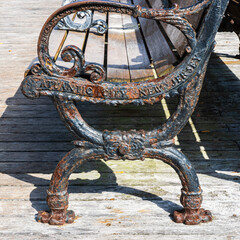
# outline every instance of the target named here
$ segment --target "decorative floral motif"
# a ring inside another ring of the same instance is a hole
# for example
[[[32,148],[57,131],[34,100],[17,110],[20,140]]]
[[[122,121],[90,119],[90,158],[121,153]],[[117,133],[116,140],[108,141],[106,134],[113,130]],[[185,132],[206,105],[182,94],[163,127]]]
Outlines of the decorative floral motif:
[[[132,160],[139,159],[143,160],[144,158],[143,154],[144,148],[145,131],[136,131],[132,130],[128,132],[123,131],[115,131],[113,132],[105,130],[103,133],[104,146],[107,156],[108,159],[127,159]]]

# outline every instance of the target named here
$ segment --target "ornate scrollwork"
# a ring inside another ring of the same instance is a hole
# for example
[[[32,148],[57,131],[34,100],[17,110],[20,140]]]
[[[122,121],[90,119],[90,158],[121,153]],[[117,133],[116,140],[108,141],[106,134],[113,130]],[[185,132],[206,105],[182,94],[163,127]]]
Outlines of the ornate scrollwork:
[[[131,15],[135,17],[141,17],[155,19],[166,22],[173,25],[181,30],[187,38],[191,49],[195,46],[196,42],[196,34],[190,23],[183,17],[197,12],[208,5],[211,0],[203,0],[190,7],[180,9],[176,4],[174,8],[156,10],[154,9],[142,8],[139,6],[130,5],[107,1],[78,2],[76,2],[66,5],[60,9],[51,16],[46,23],[43,28],[39,38],[38,50],[39,60],[41,65],[43,69],[48,75],[53,76],[59,76],[74,77],[79,76],[82,70],[82,62],[81,58],[82,55],[80,51],[74,47],[68,49],[66,54],[71,55],[73,60],[75,60],[74,65],[71,69],[63,69],[57,66],[52,59],[49,54],[48,47],[49,40],[51,32],[56,25],[63,19],[73,13],[79,13],[88,11],[115,12]],[[96,74],[92,79],[96,82],[95,78]],[[65,59],[70,59],[69,56]],[[191,50],[188,48],[189,52]]]
[[[36,63],[32,65],[30,71],[31,74],[34,75],[39,75],[43,74],[43,70],[40,64],[38,63]]]
[[[62,96],[70,100],[82,101],[103,102],[109,104],[123,104],[134,103],[138,104],[153,103],[158,101],[165,97],[172,96],[177,94],[186,87],[186,83],[195,76],[196,72],[202,67],[211,49],[211,45],[213,41],[213,36],[208,36],[210,30],[215,31],[216,27],[209,25],[208,29],[204,27],[200,31],[198,43],[195,47],[196,35],[194,30],[184,17],[190,14],[194,14],[209,4],[212,0],[203,0],[190,7],[181,9],[176,6],[172,8],[159,9],[149,9],[117,2],[105,1],[80,1],[69,4],[61,8],[51,15],[43,27],[39,38],[38,47],[38,57],[41,64],[33,66],[31,72],[35,81],[30,80],[31,76],[25,79],[23,87],[27,96],[29,92],[33,98],[33,90],[29,91],[31,85],[37,92],[36,96],[42,95],[55,96]],[[49,53],[49,41],[51,33],[60,20],[72,14],[87,11],[114,12],[130,15],[136,17],[142,17],[156,19],[169,23],[179,28],[184,33],[188,40],[191,47],[188,52],[192,49],[191,54],[169,74],[160,78],[139,82],[121,83],[104,82],[106,75],[104,69],[100,66],[92,64],[85,65],[84,57],[82,51],[78,48],[74,46],[68,46],[63,49],[62,56],[64,61],[74,61],[72,68],[67,69],[56,65]],[[209,17],[210,13],[217,17],[219,12],[215,11],[216,2],[214,2],[209,9],[206,18],[206,26],[213,21]],[[90,74],[88,79],[86,73]],[[44,81],[44,85],[39,83]],[[27,80],[31,83],[26,84]],[[209,37],[207,43],[206,37]],[[44,79],[40,75],[44,75]]]
[[[74,58],[74,64],[72,68],[65,70],[65,69],[61,71],[61,75],[70,77],[74,77],[80,76],[84,67],[85,61],[83,52],[77,47],[73,45],[69,45],[65,47],[64,48],[61,53],[61,58],[66,62],[71,62]]]
[[[137,131],[139,132],[132,130],[127,132],[123,131],[117,131],[113,132],[105,130],[103,133],[104,148],[107,155],[106,159],[128,159],[132,160],[139,159],[144,159],[144,152],[145,132],[143,131]]]
[[[196,4],[189,7],[183,8],[179,8],[178,4],[174,4],[173,8],[167,9],[158,9],[144,8],[139,5],[136,6],[137,16],[147,18],[158,20],[172,25],[179,29],[186,37],[190,46],[187,47],[187,52],[190,53],[193,48],[196,44],[196,33],[192,26],[184,17],[188,15],[191,15],[197,13],[210,4],[211,0],[202,0],[197,3]]]
[[[89,80],[94,83],[100,82],[104,80],[106,76],[105,71],[101,66],[94,64],[90,64],[86,65],[84,55],[81,49],[73,45],[68,45],[62,50],[61,55],[62,60],[66,62],[70,62],[74,59],[74,63],[72,67],[73,68],[67,69],[61,66],[61,68],[54,64],[52,66],[48,55],[44,54],[46,65],[43,66],[38,63],[33,65],[31,68],[31,73],[34,75],[41,75],[44,71],[51,75],[56,77],[60,76],[73,77],[78,77],[85,73],[89,71],[91,71],[90,78]]]
[[[90,81],[94,83],[99,83],[105,80],[106,76],[105,70],[99,65],[93,64],[89,64],[85,66],[84,71],[86,72],[91,71],[90,77]]]
[[[66,30],[80,31],[81,32],[85,31],[92,27],[97,27],[97,32],[100,34],[104,34],[107,30],[107,23],[103,20],[100,19],[93,21],[93,14],[91,10],[87,10],[85,11],[80,11],[77,13],[77,17],[82,20],[85,19],[85,22],[83,23],[75,23],[75,22],[71,20],[69,16],[67,16],[59,21],[58,25],[57,25],[59,29]],[[63,6],[78,1],[76,0],[63,0],[62,5]]]

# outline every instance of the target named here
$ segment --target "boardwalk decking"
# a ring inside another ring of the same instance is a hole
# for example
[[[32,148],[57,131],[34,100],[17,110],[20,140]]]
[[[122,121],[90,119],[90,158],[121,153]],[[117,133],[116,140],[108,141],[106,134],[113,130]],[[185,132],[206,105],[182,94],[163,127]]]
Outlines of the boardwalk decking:
[[[178,177],[171,168],[159,161],[152,160],[129,162],[131,161],[98,161],[84,165],[78,172],[72,175],[69,188],[70,196],[70,209],[74,210],[78,217],[74,224],[60,227],[37,223],[34,218],[37,211],[47,209],[45,198],[51,174],[60,158],[73,147],[70,142],[72,138],[60,120],[49,98],[42,98],[33,101],[24,97],[19,89],[25,69],[36,55],[36,43],[42,25],[48,16],[61,4],[59,0],[23,1],[11,0],[0,2],[0,119],[0,239],[69,239],[122,239],[126,240],[159,239],[220,239],[233,240],[240,239],[240,106],[240,61],[233,57],[238,51],[238,39],[234,33],[218,33],[217,38],[217,45],[210,61],[204,85],[197,108],[190,121],[178,137],[179,147],[189,158],[197,171],[203,190],[203,207],[212,211],[214,218],[212,222],[195,226],[187,226],[173,222],[170,215],[173,209],[181,208],[179,200],[181,186]],[[147,111],[145,106],[134,109],[130,106],[117,108],[101,105],[84,104],[80,105],[83,116],[92,125],[100,129],[117,127],[126,128],[152,127],[165,118],[174,108],[175,100],[160,103]]]

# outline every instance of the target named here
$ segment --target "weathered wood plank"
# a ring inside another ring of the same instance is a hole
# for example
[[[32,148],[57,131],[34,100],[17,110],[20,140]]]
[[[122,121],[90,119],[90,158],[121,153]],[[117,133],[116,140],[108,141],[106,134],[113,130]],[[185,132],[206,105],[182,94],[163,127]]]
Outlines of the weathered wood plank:
[[[69,142],[54,142],[56,141],[48,142],[47,141],[41,142],[27,142],[24,138],[22,141],[16,142],[9,142],[11,141],[4,142],[0,142],[0,151],[4,152],[8,151],[10,152],[15,151],[19,152],[30,151],[30,152],[41,151],[45,152],[46,151],[69,151],[73,148],[73,144]],[[179,148],[183,151],[198,151],[201,146],[204,146],[205,151],[238,151],[239,149],[238,143],[232,141],[218,142],[202,141],[199,143],[194,143],[191,141],[180,141],[180,143],[178,147]]]
[[[139,19],[143,33],[145,39],[155,68],[158,75],[159,76],[163,75],[167,73],[172,70],[172,64],[177,61],[169,46],[162,33],[161,33],[156,21],[154,20],[139,18]],[[139,4],[143,7],[148,7],[145,1],[141,0],[134,0],[135,5]],[[161,46],[158,44],[161,43]]]
[[[185,47],[187,43],[187,42],[184,36],[181,32],[181,31],[169,24],[167,24],[163,22],[159,22],[159,24],[163,29],[171,42],[173,49],[172,47],[172,51],[177,51],[181,58],[185,51]],[[159,1],[153,0],[149,0],[149,2],[152,8],[162,8],[164,7]],[[178,0],[177,2],[179,2]]]
[[[10,174],[21,173],[38,173],[41,169],[41,173],[52,173],[56,167],[56,166],[59,161],[67,152],[22,152],[10,152],[6,153],[0,153],[2,161],[0,163],[2,173]],[[213,173],[219,171],[230,171],[239,172],[239,152],[235,151],[235,152],[219,152],[220,157],[211,157],[211,153],[207,152],[211,160],[207,160],[203,158],[200,152],[191,152],[184,152],[187,156],[195,160],[191,163],[198,173],[206,173],[204,174]],[[159,173],[163,172],[167,172],[166,165],[163,169],[161,161],[153,161],[147,160],[146,163],[142,164],[138,161],[125,163],[127,162],[122,161],[117,164],[113,162],[109,162],[107,165],[99,161],[85,163],[84,170],[87,171],[97,170],[99,172],[145,172],[143,173],[155,172]],[[229,160],[225,160],[228,156]]]
[[[128,15],[122,15],[123,24],[125,40],[126,42],[126,47],[128,59],[131,81],[147,80],[155,78],[154,77],[153,72],[150,63],[149,57],[143,39],[142,40],[143,37],[140,31],[137,20],[134,18]],[[126,3],[131,4],[131,0],[121,0],[122,3]]]
[[[127,129],[134,128],[138,129],[145,128],[146,130],[150,130],[159,125],[159,119],[148,119],[148,122],[144,117],[143,122],[139,122],[135,117],[130,123],[128,118],[118,118],[120,119],[114,118],[110,119],[109,122],[105,122],[100,119],[88,118],[88,122],[91,126],[99,128],[103,130],[109,128],[114,129],[118,124],[122,124],[119,127],[123,129]],[[64,124],[60,124],[55,125],[53,124],[49,125],[45,125],[40,122],[39,125],[35,124],[30,124],[27,126],[19,124],[0,124],[0,132],[5,133],[9,132],[14,133],[18,132],[21,133],[25,132],[28,133],[51,133],[64,132],[68,131],[64,128]],[[221,132],[225,132],[229,131],[229,127],[231,127],[230,131],[238,131],[238,126],[228,124],[228,126],[224,124],[210,123],[204,123],[206,124],[200,123],[202,124],[195,124],[196,129],[200,132],[208,132],[212,131]],[[188,125],[181,131],[184,132],[192,132],[192,128]],[[55,128],[52,127],[55,126]]]
[[[113,216],[108,214],[102,216],[95,215],[94,217],[90,216],[84,216],[84,214],[79,214],[80,218],[73,224],[64,226],[65,231],[56,226],[52,226],[46,230],[46,225],[42,224],[36,223],[34,219],[30,219],[26,217],[19,216],[14,219],[10,217],[7,217],[1,230],[4,233],[12,234],[7,226],[7,222],[10,229],[18,234],[20,232],[17,228],[19,222],[23,221],[25,224],[21,230],[21,234],[46,233],[52,238],[61,232],[62,237],[72,235],[77,237],[81,236],[84,238],[94,233],[93,238],[94,240],[98,235],[105,236],[107,231],[108,236],[112,235],[112,239],[121,239],[125,238],[129,239],[128,236],[135,235],[146,236],[142,239],[151,239],[151,235],[160,237],[161,236],[168,236],[168,234],[183,235],[187,238],[194,235],[211,236],[215,236],[216,228],[213,223],[205,224],[206,226],[203,228],[196,226],[191,227],[191,231],[186,231],[186,227],[178,225],[174,228],[174,223],[171,223],[171,219],[168,212],[164,214],[159,214],[156,216],[149,216],[146,214],[142,214],[138,216],[139,217],[126,214],[122,214]],[[219,219],[215,220],[219,229],[216,236],[238,236],[239,232],[237,223],[235,218],[229,220],[229,226],[225,224],[226,219]],[[159,226],[159,222],[165,223],[165,227],[161,228]],[[164,217],[169,220],[163,221]],[[33,226],[29,229],[28,225],[32,225]],[[69,233],[74,232],[74,235]],[[98,233],[95,232],[97,228]],[[143,230],[143,226],[145,226]]]
[[[40,133],[27,133],[23,132],[25,133],[1,133],[0,137],[0,141],[3,142],[19,142],[23,141],[32,142],[68,142],[74,140],[74,138],[71,134],[67,132],[61,133],[46,133],[48,134]],[[201,141],[205,141],[206,143],[211,142],[215,142],[216,145],[220,142],[222,143],[219,144],[224,144],[225,140],[226,142],[235,141],[233,142],[239,141],[239,134],[236,132],[199,132],[200,139]],[[185,141],[192,141],[191,144],[195,145],[196,139],[196,138],[193,133],[187,132],[182,132],[178,137],[180,142]]]
[[[173,231],[179,226],[174,226],[174,223],[169,215],[172,211],[181,209],[179,198],[180,186],[173,187],[167,186],[162,186],[154,189],[150,187],[146,188],[146,186],[136,186],[132,187],[124,186],[115,187],[97,186],[89,186],[85,187],[79,186],[69,186],[69,201],[79,205],[83,204],[85,211],[80,207],[74,205],[74,209],[77,215],[89,218],[89,221],[93,221],[95,217],[103,219],[104,217],[111,218],[114,214],[122,216],[126,215],[134,218],[138,218],[141,216],[148,217],[151,222],[156,218],[161,222],[168,222],[172,225],[170,229]],[[239,206],[233,203],[239,200],[239,194],[236,195],[237,188],[235,188],[231,191],[227,188],[221,188],[217,186],[215,191],[205,191],[204,196],[205,202],[203,206],[211,209],[214,217],[213,223],[209,223],[203,228],[198,227],[203,231],[207,230],[207,226],[212,225],[216,230],[216,226],[221,222],[227,228],[231,227],[224,221],[232,222],[235,230],[238,225],[239,216],[238,212]],[[1,187],[0,199],[0,203],[8,201],[11,202],[24,201],[29,200],[29,194],[31,197],[31,202],[34,208],[38,210],[48,210],[45,202],[45,206],[39,205],[39,201],[45,201],[47,187],[37,186],[39,187],[21,187],[22,192],[13,192],[14,187]],[[26,220],[34,219],[33,208],[32,211],[21,216],[26,218]],[[5,219],[9,218],[7,209],[2,208],[3,212],[0,217],[3,215]],[[105,210],[98,207],[102,202],[109,208]],[[20,215],[13,213],[9,216],[17,218]],[[188,234],[183,225],[179,225],[184,229],[184,234]],[[151,231],[150,226],[146,226],[146,230]],[[141,201],[145,203],[143,208]],[[3,230],[2,225],[1,223],[0,230]],[[33,228],[32,223],[28,227]],[[69,205],[70,209],[72,209],[72,204]],[[12,228],[11,223],[7,224]],[[229,201],[229,197],[231,197],[231,201]],[[220,207],[223,207],[220,212]],[[140,208],[138,205],[140,202]],[[117,205],[119,207],[113,207]],[[2,199],[2,194],[4,195]]]
[[[89,32],[89,34],[86,46],[85,55],[85,59],[87,63],[92,63],[101,65],[103,68],[104,63],[104,59],[105,43],[105,34],[103,35],[98,34],[96,28],[91,28]],[[105,13],[103,14],[100,13],[95,11],[93,16],[93,20],[97,20],[100,19],[106,21],[106,15]]]
[[[107,75],[108,81],[125,81],[129,82],[130,80],[130,74],[128,64],[127,54],[126,49],[124,33],[123,31],[122,14],[113,13],[109,13],[108,30],[108,40],[107,61]]]

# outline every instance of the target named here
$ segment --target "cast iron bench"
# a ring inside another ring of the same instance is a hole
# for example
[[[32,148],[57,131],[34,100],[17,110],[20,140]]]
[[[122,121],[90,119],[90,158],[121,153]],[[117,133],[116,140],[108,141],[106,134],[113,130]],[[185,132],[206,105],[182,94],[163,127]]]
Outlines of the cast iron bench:
[[[67,128],[76,136],[75,147],[58,164],[53,175],[47,195],[47,202],[51,211],[38,213],[38,221],[57,225],[74,222],[75,213],[68,210],[68,180],[71,173],[85,161],[101,159],[127,160],[142,160],[146,157],[161,160],[173,167],[182,182],[181,201],[184,208],[181,212],[175,211],[173,215],[175,221],[187,224],[196,224],[212,220],[210,212],[200,208],[202,200],[202,191],[195,171],[186,157],[174,147],[174,138],[183,128],[192,114],[197,103],[205,73],[208,60],[214,45],[214,38],[229,0],[187,0],[162,1],[146,0],[139,0],[115,2],[106,1],[79,1],[65,5],[50,16],[43,27],[38,41],[38,57],[39,63],[34,63],[26,72],[22,87],[23,94],[30,98],[37,98],[41,96],[50,96]],[[116,105],[135,104],[137,109],[141,104],[153,104],[164,98],[171,98],[176,96],[179,100],[175,112],[162,124],[158,127],[149,131],[144,130],[114,131],[105,130],[99,131],[88,125],[81,116],[75,102],[88,101],[94,103],[102,103]]]

